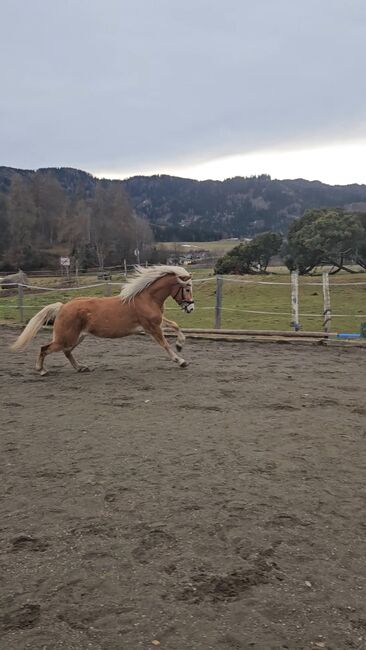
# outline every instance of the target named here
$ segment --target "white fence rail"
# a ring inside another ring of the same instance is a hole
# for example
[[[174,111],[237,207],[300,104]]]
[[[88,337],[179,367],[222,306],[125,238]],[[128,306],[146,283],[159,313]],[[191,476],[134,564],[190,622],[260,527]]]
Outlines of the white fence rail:
[[[215,305],[199,307],[200,311],[213,310],[213,327],[217,330],[222,328],[222,317],[224,312],[238,313],[265,316],[287,316],[292,329],[297,333],[301,328],[301,318],[308,318],[321,319],[324,334],[330,334],[332,319],[345,319],[349,318],[360,320],[366,319],[366,314],[355,313],[349,314],[331,312],[331,288],[340,287],[366,287],[366,282],[330,282],[328,272],[323,272],[321,281],[308,281],[302,286],[311,287],[322,287],[323,303],[322,312],[314,313],[302,312],[299,296],[299,278],[297,272],[292,272],[289,281],[279,281],[251,279],[236,278],[223,276],[213,276],[194,279],[193,282],[198,285],[209,283],[215,283]],[[226,283],[235,283],[243,285],[255,285],[281,287],[289,287],[288,311],[253,309],[225,307],[225,287]],[[29,319],[28,310],[33,311],[41,306],[24,301],[26,296],[31,292],[63,292],[67,293],[98,288],[102,288],[105,296],[111,295],[113,286],[123,287],[124,282],[101,281],[102,282],[72,287],[47,287],[36,284],[20,284],[16,283],[7,285],[6,289],[17,289],[17,320],[22,323]],[[15,305],[8,306],[4,303],[1,309],[10,309],[14,311]]]

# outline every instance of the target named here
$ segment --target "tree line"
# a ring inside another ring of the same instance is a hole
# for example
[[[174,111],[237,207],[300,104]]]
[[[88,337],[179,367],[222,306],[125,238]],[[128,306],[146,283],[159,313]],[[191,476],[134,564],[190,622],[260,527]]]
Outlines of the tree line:
[[[233,273],[242,274],[262,273],[266,271],[271,259],[275,256],[279,256],[290,271],[297,270],[302,276],[311,272],[317,267],[324,266],[331,266],[330,273],[334,274],[342,270],[354,273],[353,265],[357,265],[366,270],[366,213],[350,213],[340,209],[313,209],[305,211],[302,217],[293,221],[290,226],[286,237],[274,232],[268,232],[260,234],[248,242],[239,244],[218,260],[215,269],[216,273],[221,274]]]
[[[91,266],[102,268],[106,265],[122,264],[124,257],[129,263],[137,261],[135,252],[138,248],[141,258],[148,253],[153,241],[152,229],[146,220],[135,215],[127,195],[121,183],[96,181],[89,195],[85,195],[85,188],[81,185],[70,194],[53,175],[40,171],[31,175],[13,174],[8,190],[0,193],[0,268],[11,270],[19,267],[27,269],[54,266],[59,255],[68,255],[73,257],[81,269]]]
[[[221,184],[211,181],[202,183],[169,177],[133,178],[125,182],[119,181],[99,180],[84,172],[67,168],[38,170],[34,172],[2,167],[0,171],[0,271],[55,267],[60,256],[72,256],[80,268],[113,266],[139,261],[134,251],[139,250],[140,261],[163,262],[161,250],[153,246],[153,229],[163,228],[158,238],[163,240],[168,231],[172,240],[177,241],[175,229],[179,226],[179,239],[197,241],[221,237],[213,225],[223,223],[223,228],[232,228],[233,214],[223,217],[219,212],[221,189],[230,187],[230,203],[236,206],[234,192],[238,192],[242,201],[245,191],[250,191],[251,200],[258,210],[265,209],[263,201],[278,198],[279,184],[268,177],[260,177],[253,179],[232,179]],[[251,241],[239,245],[218,261],[216,267],[217,273],[248,273],[265,272],[272,256],[279,256],[290,270],[298,269],[302,275],[321,265],[331,266],[332,274],[343,269],[351,271],[355,263],[366,269],[366,214],[339,208],[320,209],[313,206],[297,219],[292,218],[280,232],[277,222],[273,233],[268,222],[262,224],[260,234],[254,235]],[[182,220],[165,221],[163,227],[157,219],[158,205],[173,214],[174,195],[178,195],[175,220],[180,213]],[[201,211],[209,198],[210,211],[207,207],[207,223],[211,213],[210,234],[205,229],[205,219],[198,218],[192,197],[192,192]],[[191,232],[182,215],[183,198],[186,206],[190,203]],[[350,200],[355,188],[342,188]],[[283,200],[288,196],[281,184]],[[232,236],[229,229],[223,234]]]

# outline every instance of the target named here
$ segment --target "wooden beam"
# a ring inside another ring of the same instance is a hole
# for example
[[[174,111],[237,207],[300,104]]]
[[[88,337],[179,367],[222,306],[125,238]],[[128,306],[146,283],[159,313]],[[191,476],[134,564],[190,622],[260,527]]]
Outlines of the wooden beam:
[[[238,335],[259,336],[282,336],[294,338],[327,338],[330,336],[336,336],[336,334],[321,332],[303,332],[268,330],[250,330],[234,329],[188,328],[182,328],[183,333],[214,334]]]

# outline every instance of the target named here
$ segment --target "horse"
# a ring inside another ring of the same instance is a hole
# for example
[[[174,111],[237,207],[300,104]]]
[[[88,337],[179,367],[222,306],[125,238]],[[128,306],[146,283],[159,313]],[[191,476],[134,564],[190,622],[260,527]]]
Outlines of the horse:
[[[27,276],[20,268],[17,273],[5,276],[2,278],[0,278],[0,285],[2,289],[13,288],[14,285],[21,284],[25,285],[29,282]]]
[[[119,295],[111,297],[81,297],[72,299],[66,303],[56,302],[45,307],[32,317],[21,334],[11,347],[13,351],[23,350],[49,320],[54,320],[52,342],[41,346],[35,369],[43,376],[47,374],[44,365],[45,357],[54,352],[63,352],[75,370],[79,372],[89,371],[88,367],[77,362],[72,352],[84,339],[87,334],[103,338],[120,338],[143,331],[151,336],[168,354],[171,360],[183,368],[189,364],[173,350],[164,336],[163,325],[177,332],[176,349],[180,352],[186,339],[176,322],[165,318],[163,313],[165,300],[171,296],[180,307],[189,315],[194,309],[192,277],[183,267],[175,266],[158,265],[145,268],[137,266],[135,275],[127,281]]]

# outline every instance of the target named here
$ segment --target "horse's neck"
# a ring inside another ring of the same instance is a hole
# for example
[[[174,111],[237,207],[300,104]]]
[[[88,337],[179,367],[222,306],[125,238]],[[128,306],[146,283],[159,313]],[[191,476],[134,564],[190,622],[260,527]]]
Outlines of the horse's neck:
[[[152,299],[162,307],[166,299],[171,295],[172,287],[175,281],[175,278],[171,276],[164,276],[149,287],[150,291],[149,292]]]

